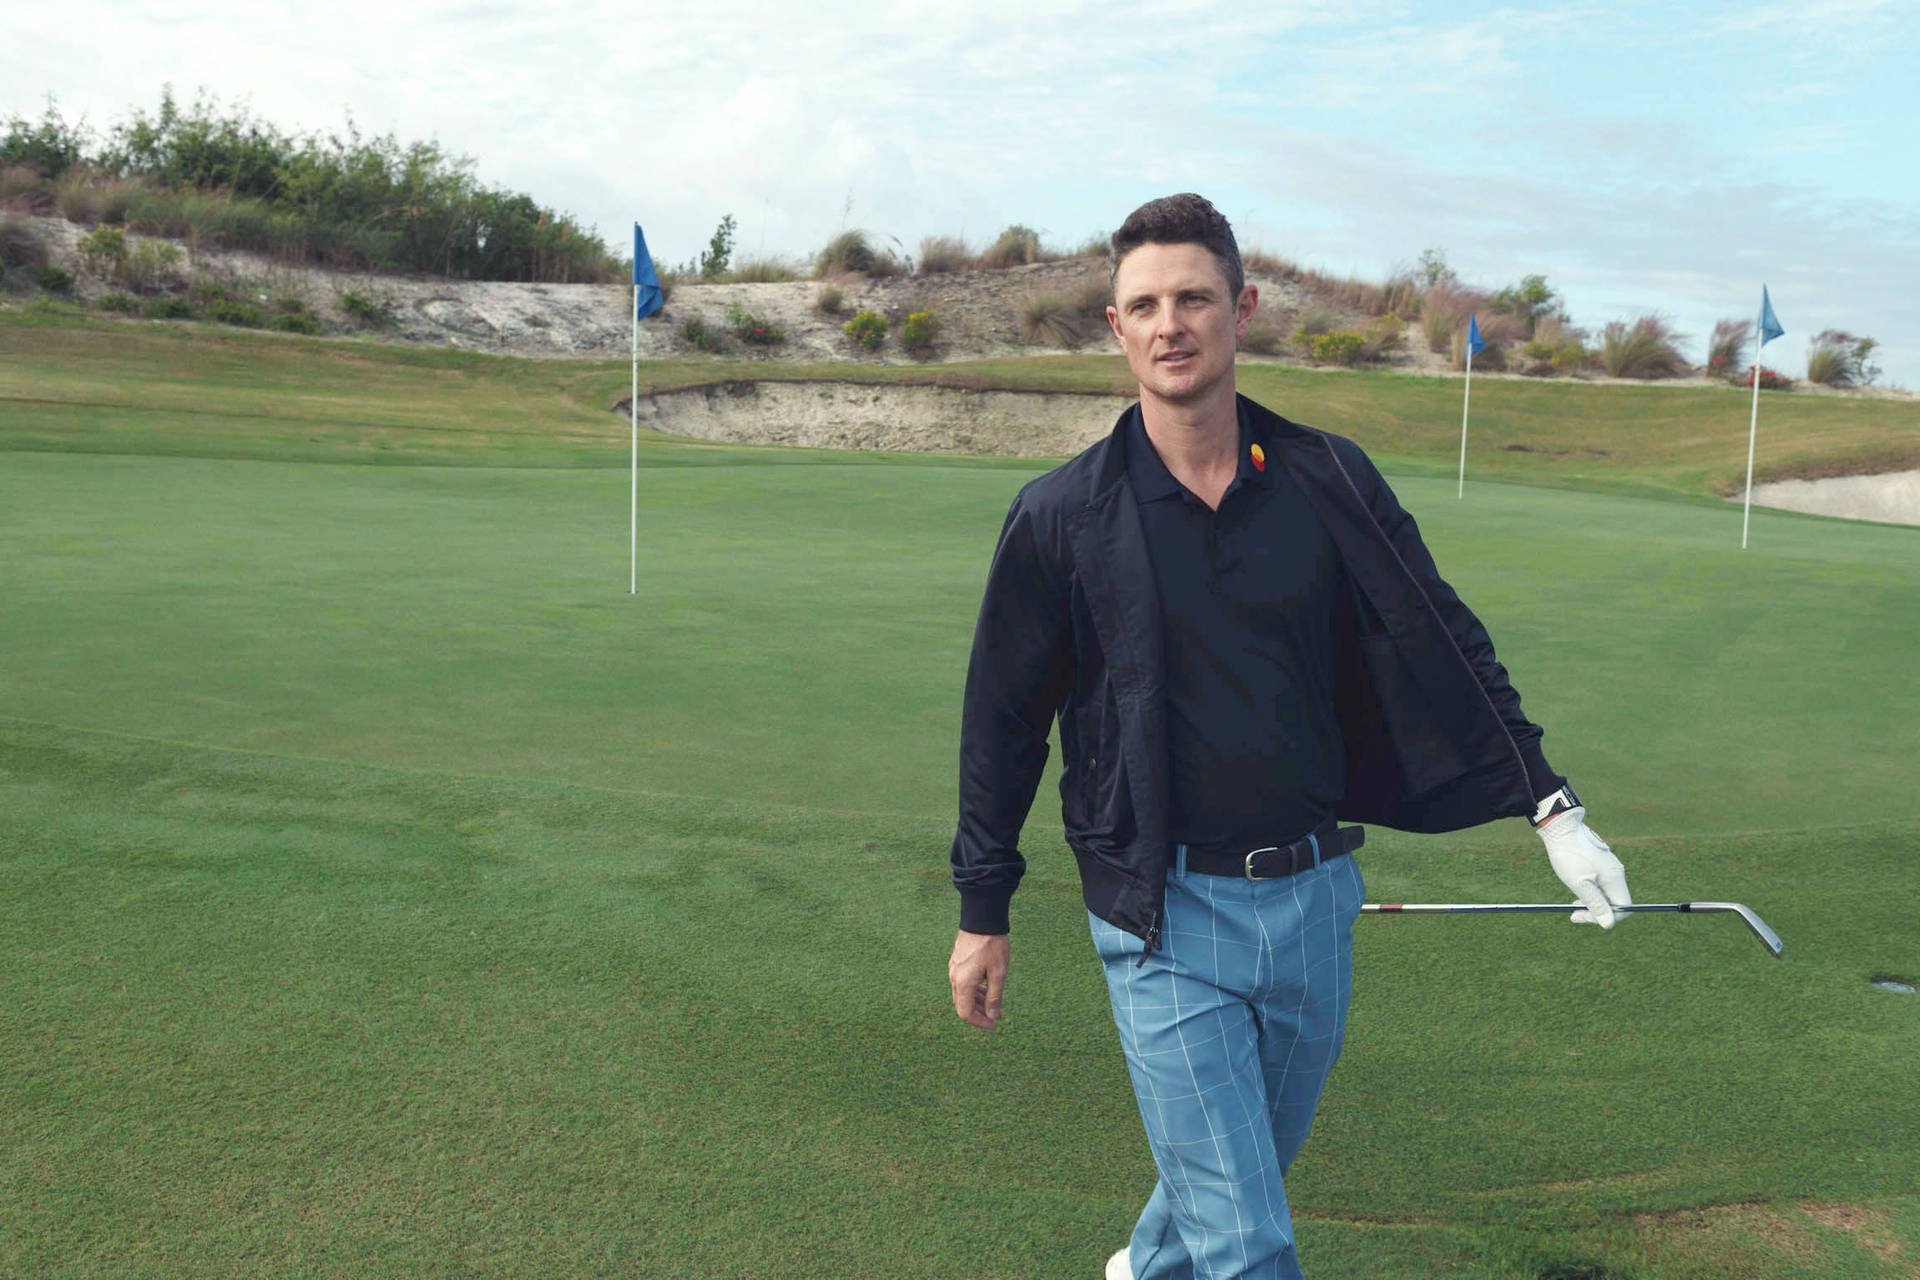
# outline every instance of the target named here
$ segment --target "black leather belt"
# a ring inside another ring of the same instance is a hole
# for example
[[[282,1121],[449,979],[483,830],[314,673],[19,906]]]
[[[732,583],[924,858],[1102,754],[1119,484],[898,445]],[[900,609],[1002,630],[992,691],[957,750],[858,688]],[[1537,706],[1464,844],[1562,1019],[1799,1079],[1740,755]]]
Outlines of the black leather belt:
[[[1364,844],[1365,832],[1363,827],[1336,828],[1335,824],[1329,823],[1322,829],[1288,845],[1262,847],[1243,853],[1203,853],[1189,848],[1185,863],[1187,870],[1202,874],[1259,880],[1284,878],[1313,868],[1334,858],[1348,854]]]

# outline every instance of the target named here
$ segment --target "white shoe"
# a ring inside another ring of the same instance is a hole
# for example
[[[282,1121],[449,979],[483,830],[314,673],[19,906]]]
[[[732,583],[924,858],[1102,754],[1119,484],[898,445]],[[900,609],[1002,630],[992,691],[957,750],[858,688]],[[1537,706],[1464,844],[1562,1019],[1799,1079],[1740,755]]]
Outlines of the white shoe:
[[[1110,1257],[1105,1268],[1105,1280],[1134,1280],[1130,1262],[1130,1248],[1122,1248]]]

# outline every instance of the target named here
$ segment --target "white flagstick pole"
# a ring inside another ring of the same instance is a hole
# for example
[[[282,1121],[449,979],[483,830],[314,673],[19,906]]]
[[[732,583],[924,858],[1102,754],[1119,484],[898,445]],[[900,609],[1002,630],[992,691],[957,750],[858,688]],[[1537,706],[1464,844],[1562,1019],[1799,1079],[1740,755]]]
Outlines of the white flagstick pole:
[[[1752,407],[1750,421],[1749,453],[1747,462],[1746,495],[1743,501],[1743,513],[1742,550],[1747,548],[1753,470],[1757,432],[1757,414],[1760,368],[1765,338],[1765,301],[1755,333],[1756,345],[1752,377]]]
[[[631,444],[630,481],[630,594],[637,594],[637,359],[638,291],[640,287],[636,279],[630,311],[632,357],[632,371],[629,407]]]
[[[1470,403],[1471,367],[1473,352],[1471,345],[1466,344],[1466,382],[1463,397],[1463,411],[1459,471],[1459,480],[1457,498],[1463,498],[1464,490],[1464,466],[1466,453],[1468,408]]]

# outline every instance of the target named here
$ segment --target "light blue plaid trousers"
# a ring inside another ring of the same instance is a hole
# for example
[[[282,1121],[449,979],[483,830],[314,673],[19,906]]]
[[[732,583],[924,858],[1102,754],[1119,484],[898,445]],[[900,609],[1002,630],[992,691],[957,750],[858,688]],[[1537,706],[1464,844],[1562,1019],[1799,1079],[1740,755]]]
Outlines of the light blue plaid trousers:
[[[1255,881],[1187,872],[1182,845],[1167,884],[1160,946],[1140,964],[1143,941],[1088,913],[1093,937],[1106,973],[1114,1015],[1159,1179],[1130,1239],[1134,1280],[1292,1280],[1300,1275],[1283,1175],[1306,1137],[1326,1078],[1340,1052],[1351,991],[1351,928],[1365,894],[1362,874],[1352,854],[1284,879]]]

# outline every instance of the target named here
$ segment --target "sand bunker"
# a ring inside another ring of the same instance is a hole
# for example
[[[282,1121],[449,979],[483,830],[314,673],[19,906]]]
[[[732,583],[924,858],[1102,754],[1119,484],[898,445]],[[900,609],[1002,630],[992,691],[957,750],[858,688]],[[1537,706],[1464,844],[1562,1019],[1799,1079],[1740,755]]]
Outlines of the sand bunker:
[[[1132,399],[1113,395],[969,390],[946,387],[817,382],[732,381],[641,396],[638,422],[668,434],[715,441],[869,450],[987,454],[1033,457],[1073,456],[1109,431]],[[624,400],[614,410],[625,417]]]
[[[1920,469],[1902,472],[1811,480],[1788,480],[1755,485],[1752,496],[1753,504],[1799,512],[1881,522],[1920,525]]]

